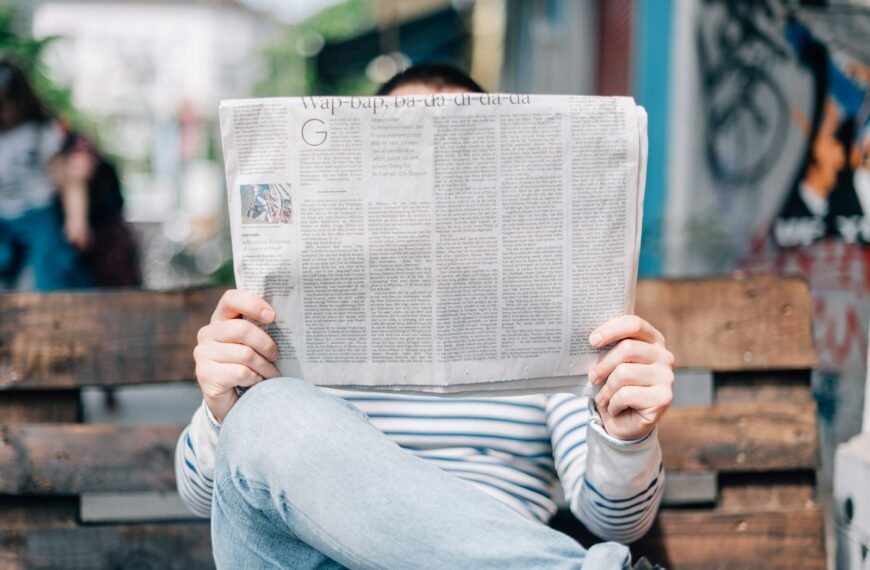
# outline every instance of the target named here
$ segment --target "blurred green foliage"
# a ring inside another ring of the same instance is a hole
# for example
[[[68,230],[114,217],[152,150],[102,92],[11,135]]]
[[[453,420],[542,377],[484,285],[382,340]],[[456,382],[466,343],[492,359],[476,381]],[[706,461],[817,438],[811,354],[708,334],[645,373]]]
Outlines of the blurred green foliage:
[[[275,96],[297,96],[311,94],[347,94],[362,95],[374,93],[376,86],[363,74],[350,77],[339,86],[327,88],[318,80],[314,58],[316,54],[306,54],[306,46],[345,40],[370,30],[375,24],[371,0],[345,0],[315,14],[298,24],[288,26],[282,36],[264,51],[266,70],[265,76],[254,89],[253,95],[258,97]]]
[[[370,0],[346,0],[342,2],[329,7],[311,16],[302,23],[302,31],[317,32],[328,42],[340,41],[358,35],[370,29],[375,25],[375,21]]]
[[[16,30],[16,22],[15,11],[8,7],[0,7],[0,57],[9,58],[20,66],[28,76],[37,95],[51,114],[66,124],[78,129],[83,123],[82,116],[74,107],[70,90],[54,83],[45,72],[43,59],[45,50],[56,38],[52,37],[37,39],[28,34],[22,33]]]
[[[343,41],[371,30],[376,24],[372,0],[345,0],[313,15],[302,23],[301,28],[303,34],[319,34],[326,43]],[[308,94],[357,95],[372,95],[378,87],[363,73],[352,75],[338,85],[327,87],[319,81],[314,68],[314,62],[310,60],[308,79]]]
[[[231,258],[222,263],[210,276],[210,280],[214,285],[223,286],[234,288],[236,286],[234,272],[233,259]]]

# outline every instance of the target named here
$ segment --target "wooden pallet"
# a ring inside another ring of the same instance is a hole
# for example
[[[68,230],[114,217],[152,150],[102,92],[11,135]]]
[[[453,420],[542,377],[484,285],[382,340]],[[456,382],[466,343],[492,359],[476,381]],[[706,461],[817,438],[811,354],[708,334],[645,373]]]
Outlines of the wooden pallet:
[[[129,291],[47,294],[22,293],[0,296],[0,569],[37,568],[212,568],[208,523],[187,520],[140,523],[134,513],[117,515],[120,522],[96,524],[81,521],[81,493],[174,491],[173,456],[179,427],[138,427],[82,424],[79,391],[82,387],[191,381],[193,368],[191,353],[198,328],[207,322],[221,291],[211,289],[166,293]],[[712,401],[702,406],[682,406],[671,409],[659,428],[669,480],[667,502],[650,534],[632,548],[673,569],[824,568],[823,516],[814,499],[819,442],[815,406],[810,394],[809,373],[816,360],[810,332],[811,300],[806,283],[794,278],[759,277],[755,278],[641,282],[636,309],[664,332],[681,368],[713,372]],[[594,540],[564,511],[553,525],[587,543]]]

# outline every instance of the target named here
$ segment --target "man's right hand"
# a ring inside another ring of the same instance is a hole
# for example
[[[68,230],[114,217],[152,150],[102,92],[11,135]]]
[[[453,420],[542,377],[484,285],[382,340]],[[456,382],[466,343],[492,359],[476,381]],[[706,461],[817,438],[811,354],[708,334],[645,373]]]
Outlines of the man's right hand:
[[[218,421],[222,421],[239,398],[235,387],[249,387],[266,379],[281,375],[274,364],[278,357],[278,347],[268,334],[252,322],[241,318],[246,317],[264,324],[270,324],[275,318],[275,312],[268,303],[255,295],[239,290],[229,290],[221,298],[208,325],[200,329],[197,336],[197,345],[192,353],[196,364],[195,373],[203,394],[206,404]]]

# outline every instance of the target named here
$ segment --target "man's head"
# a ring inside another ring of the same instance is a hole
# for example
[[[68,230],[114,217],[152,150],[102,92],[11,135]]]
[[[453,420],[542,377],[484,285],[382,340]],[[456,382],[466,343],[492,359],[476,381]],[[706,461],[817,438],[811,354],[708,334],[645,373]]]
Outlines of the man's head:
[[[451,65],[431,63],[424,63],[413,66],[398,74],[381,86],[376,95],[414,95],[444,92],[463,92],[484,93],[483,88],[464,72]]]

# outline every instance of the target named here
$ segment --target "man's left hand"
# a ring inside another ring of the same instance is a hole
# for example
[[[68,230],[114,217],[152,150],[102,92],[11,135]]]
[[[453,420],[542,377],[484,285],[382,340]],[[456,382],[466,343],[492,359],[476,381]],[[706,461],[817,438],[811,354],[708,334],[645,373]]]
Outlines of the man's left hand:
[[[672,389],[674,381],[673,365],[675,356],[666,349],[664,336],[646,320],[633,315],[626,315],[611,320],[594,330],[588,339],[594,348],[615,344],[589,368],[589,381],[594,384],[604,384],[594,400],[605,429],[613,437],[626,441],[640,439],[651,432],[671,403],[673,396]]]

